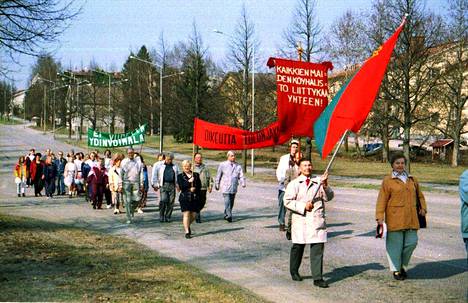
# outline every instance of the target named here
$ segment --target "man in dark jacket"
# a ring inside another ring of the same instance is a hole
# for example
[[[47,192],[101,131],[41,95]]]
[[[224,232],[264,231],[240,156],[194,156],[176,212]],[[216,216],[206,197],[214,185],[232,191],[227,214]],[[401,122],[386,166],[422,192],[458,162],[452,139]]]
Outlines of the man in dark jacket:
[[[67,161],[64,157],[62,151],[59,151],[58,156],[58,158],[54,160],[55,165],[57,169],[57,195],[63,195],[65,194],[64,173],[65,167],[67,163]]]
[[[55,180],[57,172],[57,169],[55,165],[52,161],[52,157],[47,155],[44,168],[44,177],[46,194],[49,200],[50,199],[51,199],[55,190]]]

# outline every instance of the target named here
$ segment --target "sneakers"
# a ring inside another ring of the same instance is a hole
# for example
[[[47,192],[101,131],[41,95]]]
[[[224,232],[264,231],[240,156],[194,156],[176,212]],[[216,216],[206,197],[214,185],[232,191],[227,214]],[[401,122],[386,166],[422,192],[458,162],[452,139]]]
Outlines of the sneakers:
[[[113,213],[116,214],[120,214],[120,211],[117,209],[115,209]]]
[[[105,208],[109,209],[113,206],[109,204],[105,206],[107,207]]]
[[[140,208],[138,208],[137,211],[137,213],[142,214],[143,214],[143,210]]]

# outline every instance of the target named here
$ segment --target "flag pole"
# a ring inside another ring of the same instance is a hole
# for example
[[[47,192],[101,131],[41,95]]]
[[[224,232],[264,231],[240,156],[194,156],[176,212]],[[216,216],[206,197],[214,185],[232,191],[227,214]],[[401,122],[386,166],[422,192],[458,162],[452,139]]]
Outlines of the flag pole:
[[[329,172],[328,171],[330,170],[331,166],[332,165],[341,146],[343,142],[349,131],[350,130],[346,130],[342,136],[340,141],[335,150],[325,170],[324,174]],[[318,192],[322,186],[321,182],[315,191],[313,196],[312,200],[313,202],[316,196],[317,196]]]

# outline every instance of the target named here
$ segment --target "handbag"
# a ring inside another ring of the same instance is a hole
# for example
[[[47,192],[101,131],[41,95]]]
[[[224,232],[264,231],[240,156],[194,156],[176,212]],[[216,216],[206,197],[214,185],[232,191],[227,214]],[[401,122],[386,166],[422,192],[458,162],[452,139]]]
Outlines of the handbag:
[[[420,211],[422,207],[420,201],[418,193],[418,185],[415,185],[416,195],[416,206],[418,219],[420,228],[426,228],[427,226],[426,216],[420,215]]]

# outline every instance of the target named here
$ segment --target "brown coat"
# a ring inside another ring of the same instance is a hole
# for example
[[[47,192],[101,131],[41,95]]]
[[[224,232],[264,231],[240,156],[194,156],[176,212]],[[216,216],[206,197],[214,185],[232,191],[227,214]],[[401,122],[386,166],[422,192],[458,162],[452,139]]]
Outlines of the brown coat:
[[[419,224],[416,207],[416,188],[418,193],[419,198],[422,208],[427,211],[427,205],[423,194],[421,191],[417,181],[414,177],[409,176],[406,183],[395,177],[388,175],[383,180],[378,197],[376,208],[376,219],[381,220],[385,219],[388,231],[395,231],[407,229],[419,229]]]

